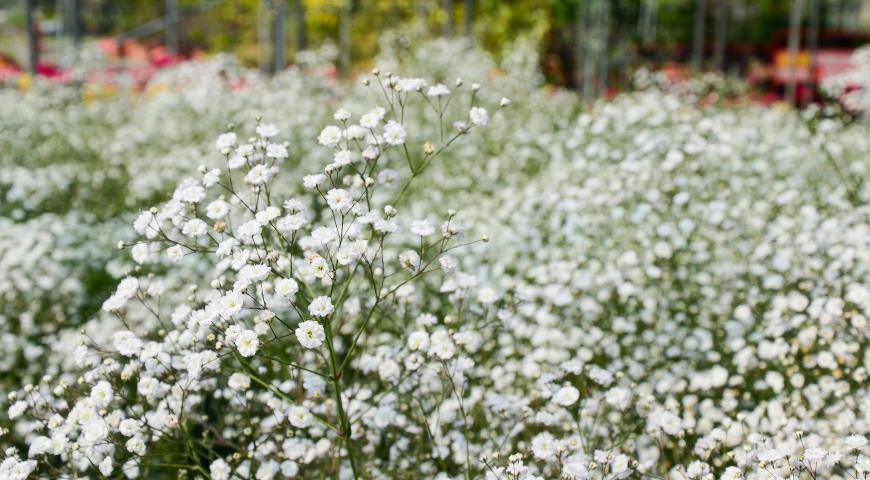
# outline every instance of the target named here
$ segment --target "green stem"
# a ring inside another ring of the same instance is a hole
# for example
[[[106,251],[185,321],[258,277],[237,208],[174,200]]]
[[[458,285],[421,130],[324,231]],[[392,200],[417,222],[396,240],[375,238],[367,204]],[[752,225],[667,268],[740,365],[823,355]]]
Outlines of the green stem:
[[[343,391],[341,377],[342,377],[334,347],[334,339],[330,321],[325,321],[324,324],[328,350],[330,367],[332,374],[331,378],[333,386],[337,412],[339,417],[340,429],[340,438],[345,439],[345,446],[355,480],[360,478],[354,455],[351,436],[351,425],[343,405]]]

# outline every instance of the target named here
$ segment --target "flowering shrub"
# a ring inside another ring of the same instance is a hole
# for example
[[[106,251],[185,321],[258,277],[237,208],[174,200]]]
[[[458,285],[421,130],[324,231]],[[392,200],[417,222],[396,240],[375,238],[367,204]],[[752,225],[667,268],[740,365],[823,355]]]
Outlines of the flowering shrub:
[[[0,168],[19,171],[0,191],[12,202],[0,206],[4,354],[2,370],[4,445],[0,478],[163,478],[483,478],[495,480],[661,478],[685,479],[864,478],[870,466],[867,376],[870,255],[868,191],[870,138],[866,125],[828,116],[827,111],[768,109],[731,99],[727,105],[707,101],[723,87],[713,77],[672,86],[657,75],[640,82],[640,89],[581,111],[568,93],[544,91],[522,45],[506,57],[504,73],[487,57],[452,42],[421,45],[405,59],[381,58],[383,70],[423,72],[429,80],[379,73],[364,84],[334,83],[293,71],[268,82],[223,60],[165,71],[154,80],[152,97],[107,99],[84,108],[65,93],[23,100],[21,118],[3,118],[16,155],[44,160],[29,165],[0,159]],[[61,174],[79,180],[39,183],[27,175],[66,151],[81,152]],[[105,212],[93,206],[114,188],[100,189],[99,170],[127,193]],[[26,102],[66,105],[40,129]],[[458,74],[484,83],[446,81],[457,54],[469,57]],[[93,123],[82,133],[60,133],[78,118]],[[44,146],[27,155],[28,142],[39,138]],[[110,261],[111,245],[122,253]]]

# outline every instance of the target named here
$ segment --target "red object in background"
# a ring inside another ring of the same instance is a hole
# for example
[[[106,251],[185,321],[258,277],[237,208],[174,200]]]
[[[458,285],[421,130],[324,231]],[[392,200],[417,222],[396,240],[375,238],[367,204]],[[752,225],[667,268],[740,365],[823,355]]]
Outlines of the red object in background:
[[[63,70],[57,65],[42,61],[38,61],[36,75],[40,75],[50,79],[59,80],[67,75],[68,71]]]
[[[38,61],[36,74],[57,83],[64,83],[68,81],[70,77],[70,71],[61,68],[55,64],[43,61]],[[0,80],[10,78],[15,78],[25,73],[24,69],[16,63],[7,57],[0,55]]]
[[[816,59],[816,68],[814,74],[817,81],[822,81],[834,75],[840,74],[852,69],[851,58],[854,50],[842,49],[827,49],[825,50],[819,50]]]
[[[2,80],[11,77],[16,77],[22,73],[22,68],[14,61],[10,58],[0,53],[0,80]]]
[[[152,63],[159,68],[163,68],[183,62],[186,58],[176,55],[170,55],[167,49],[163,46],[159,46],[151,49],[149,55]]]

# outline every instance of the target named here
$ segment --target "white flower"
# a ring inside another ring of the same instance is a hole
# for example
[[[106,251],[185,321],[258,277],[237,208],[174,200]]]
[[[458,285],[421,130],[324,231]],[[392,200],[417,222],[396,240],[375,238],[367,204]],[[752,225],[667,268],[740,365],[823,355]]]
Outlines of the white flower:
[[[428,236],[433,234],[435,230],[434,225],[427,219],[423,219],[419,220],[415,220],[411,222],[411,227],[410,229],[413,234],[421,236]]]
[[[401,369],[397,362],[391,359],[385,359],[378,367],[378,376],[384,381],[392,383],[396,383],[400,379]]]
[[[660,429],[666,434],[674,436],[679,435],[683,430],[682,420],[676,415],[669,411],[659,407],[657,407],[649,414],[649,427],[652,429]]]
[[[375,128],[382,120],[385,114],[385,109],[379,107],[363,115],[360,119],[360,126],[366,129],[370,130]]]
[[[565,385],[558,390],[555,395],[554,399],[556,403],[562,406],[570,406],[577,402],[579,398],[579,390],[571,385]]]
[[[113,470],[113,462],[111,456],[106,456],[99,464],[99,470],[102,475],[107,477],[110,476]]]
[[[82,427],[82,431],[79,440],[85,445],[91,446],[104,440],[109,435],[109,430],[104,419],[98,417],[85,423]]]
[[[400,253],[399,257],[399,261],[402,267],[407,269],[413,272],[417,272],[421,266],[421,259],[419,255],[416,251],[412,250],[407,250]]]
[[[742,472],[739,468],[732,466],[728,466],[725,470],[721,476],[720,475],[720,480],[739,480],[742,476]]]
[[[340,127],[334,126],[326,126],[321,132],[318,137],[318,142],[322,145],[329,147],[335,147],[341,141],[342,137],[342,131]]]
[[[498,294],[494,288],[488,287],[482,287],[478,292],[477,297],[478,301],[485,305],[489,305],[495,303],[498,299]]]
[[[275,219],[281,215],[281,211],[278,207],[270,206],[263,210],[256,212],[255,217],[256,221],[265,226]]]
[[[351,151],[347,150],[343,150],[335,153],[333,160],[337,166],[345,166],[351,164],[353,161],[353,155]]]
[[[216,147],[221,153],[225,154],[229,152],[230,148],[236,144],[237,138],[236,134],[232,132],[230,132],[219,135],[216,141]]]
[[[138,356],[143,344],[141,340],[131,331],[119,331],[113,334],[113,347],[122,355],[132,357]]]
[[[295,298],[299,288],[297,283],[295,280],[288,278],[284,279],[281,279],[275,282],[275,292],[282,297],[289,299]]]
[[[244,284],[247,284],[251,282],[257,282],[265,280],[271,272],[271,268],[268,265],[260,264],[255,265],[247,264],[240,269],[238,273],[238,280]]]
[[[199,219],[194,218],[185,223],[182,229],[182,233],[186,236],[191,237],[196,237],[201,236],[206,234],[208,230],[208,225],[203,221]]]
[[[20,416],[27,408],[27,402],[23,401],[24,400],[19,400],[12,404],[9,408],[7,413],[10,419],[14,419]]]
[[[278,134],[279,132],[278,128],[273,124],[259,124],[255,130],[257,135],[266,138],[272,137]]]
[[[862,448],[868,444],[866,437],[862,435],[852,435],[845,438],[844,443],[845,447],[849,450],[856,450]]]
[[[209,472],[211,480],[229,480],[232,471],[229,465],[222,459],[218,459],[210,464]]]
[[[353,204],[353,199],[349,192],[343,189],[334,188],[327,191],[326,198],[327,202],[331,209],[346,212],[350,209]]]
[[[450,275],[456,272],[458,267],[458,263],[456,259],[449,255],[444,255],[439,258],[439,263],[442,270],[445,274]]]
[[[811,463],[815,463],[822,462],[827,456],[827,451],[822,448],[807,448],[804,452],[804,460]]]
[[[450,90],[445,85],[441,84],[437,84],[430,87],[427,92],[427,96],[434,97],[446,96],[450,94]]]
[[[349,120],[351,117],[351,113],[347,110],[343,108],[339,108],[332,117],[337,121],[341,121],[343,122]]]
[[[533,455],[538,459],[543,460],[548,460],[553,458],[556,452],[556,441],[553,435],[547,432],[543,432],[536,435],[532,440],[531,447]]]
[[[363,159],[368,160],[373,160],[379,157],[381,152],[379,148],[375,145],[370,145],[363,150],[362,155]]]
[[[297,428],[308,428],[313,422],[314,418],[307,408],[299,406],[291,406],[288,410],[287,416],[290,423]]]
[[[282,144],[268,144],[266,150],[266,156],[270,158],[281,159],[287,158],[289,155],[289,153],[286,146]]]
[[[406,132],[404,127],[400,124],[392,120],[385,125],[383,134],[385,142],[390,145],[401,145],[405,143],[406,137]]]
[[[173,197],[179,201],[187,203],[197,203],[205,198],[205,189],[194,180],[188,178],[181,182],[174,194]]]
[[[310,175],[303,176],[303,183],[305,187],[311,189],[316,187],[326,181],[327,177],[323,174],[314,174]]]
[[[179,263],[182,259],[184,255],[184,248],[180,245],[174,245],[166,250],[167,256],[172,263]]]
[[[32,458],[43,454],[47,452],[51,449],[51,441],[48,437],[42,436],[38,436],[31,441],[28,451],[28,458]]]
[[[309,320],[301,322],[295,330],[295,334],[301,345],[305,348],[311,349],[320,347],[325,339],[325,332],[323,327],[318,322]]]
[[[479,107],[472,107],[469,113],[469,117],[472,124],[479,126],[486,126],[489,121],[489,117],[488,113],[485,108]]]
[[[272,168],[263,164],[257,164],[247,174],[245,177],[246,182],[252,185],[262,185],[269,182],[273,173]]]
[[[308,308],[311,315],[319,317],[325,317],[331,314],[334,310],[334,308],[329,297],[325,296],[320,296],[313,299]]]
[[[224,218],[228,214],[230,209],[230,204],[223,200],[219,199],[211,202],[207,205],[206,210],[206,216],[212,220],[216,220]]]
[[[249,377],[242,373],[236,372],[229,376],[228,382],[228,386],[233,389],[242,391],[247,390],[250,386],[251,381]]]
[[[241,311],[244,305],[244,297],[242,293],[233,291],[230,291],[225,294],[221,301],[221,305],[222,309],[221,314],[226,317],[230,317]]]
[[[128,418],[121,421],[118,429],[121,434],[128,437],[131,437],[137,434],[140,430],[141,426],[141,422],[135,419]]]
[[[159,223],[153,213],[146,211],[140,214],[133,223],[134,230],[140,235],[145,235],[147,238],[152,239],[156,237],[160,230]]]
[[[605,401],[616,408],[622,410],[628,407],[631,399],[631,391],[627,389],[619,387],[614,387],[605,393]]]
[[[112,400],[114,392],[110,383],[104,380],[99,382],[91,389],[90,398],[94,403],[95,406],[99,408],[106,408]]]
[[[400,78],[396,84],[399,90],[403,92],[413,92],[421,89],[426,86],[426,81],[421,78]]]
[[[571,461],[573,462],[566,463],[562,474],[571,480],[587,480],[591,478],[587,466],[583,462],[579,461]]]
[[[429,338],[428,334],[424,331],[415,331],[409,335],[407,344],[410,351],[424,351],[428,348],[429,344]]]
[[[764,451],[758,453],[757,458],[761,461],[769,463],[785,458],[787,456],[787,452],[782,449],[778,448],[771,448]]]
[[[236,348],[241,356],[245,357],[250,357],[257,353],[259,346],[259,340],[255,331],[246,329],[241,331],[235,341]]]

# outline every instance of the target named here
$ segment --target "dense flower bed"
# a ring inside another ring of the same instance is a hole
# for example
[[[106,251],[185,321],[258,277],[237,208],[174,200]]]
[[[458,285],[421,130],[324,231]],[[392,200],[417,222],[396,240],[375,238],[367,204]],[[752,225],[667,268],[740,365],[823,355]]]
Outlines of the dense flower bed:
[[[0,320],[3,451],[0,477],[217,478],[482,478],[511,480],[547,478],[862,478],[870,468],[867,374],[870,298],[869,129],[827,109],[796,111],[715,99],[717,79],[693,79],[676,87],[647,74],[638,90],[582,109],[571,93],[542,89],[533,52],[520,44],[497,69],[492,59],[459,43],[439,41],[406,52],[386,48],[378,70],[358,84],[343,83],[295,70],[265,80],[224,58],[166,69],[141,96],[120,95],[86,102],[74,87],[36,86],[28,92],[1,91],[0,135],[9,147],[0,158]]]

